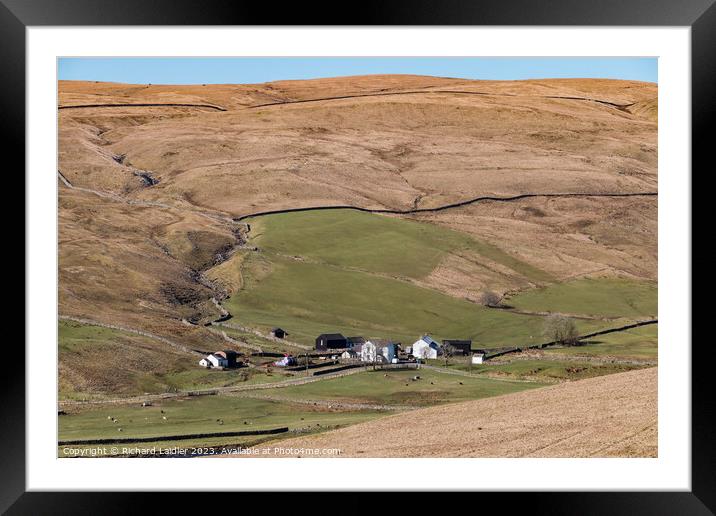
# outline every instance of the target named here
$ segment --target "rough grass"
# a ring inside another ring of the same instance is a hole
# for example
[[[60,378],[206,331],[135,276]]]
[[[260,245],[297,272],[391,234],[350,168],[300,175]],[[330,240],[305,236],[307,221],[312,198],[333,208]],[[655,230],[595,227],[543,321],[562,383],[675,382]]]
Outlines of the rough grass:
[[[600,278],[598,279],[582,279],[551,285],[522,293],[510,299],[508,303],[520,309],[535,311],[546,311],[612,317],[628,317],[633,318],[657,316],[657,286],[655,282],[638,281],[616,278]]]
[[[203,389],[264,381],[264,375],[250,369],[239,369],[223,371],[203,369],[198,365],[199,355],[183,353],[162,343],[146,337],[111,329],[68,321],[60,321],[58,326],[59,340],[59,399],[80,399],[122,395],[127,396],[183,390]]]
[[[486,378],[472,378],[460,375],[447,374],[427,369],[414,370],[370,371],[292,387],[287,387],[268,391],[280,396],[301,399],[318,399],[390,405],[411,405],[420,406],[490,397],[542,386],[542,383],[512,382]],[[421,377],[418,381],[411,380],[416,375]]]

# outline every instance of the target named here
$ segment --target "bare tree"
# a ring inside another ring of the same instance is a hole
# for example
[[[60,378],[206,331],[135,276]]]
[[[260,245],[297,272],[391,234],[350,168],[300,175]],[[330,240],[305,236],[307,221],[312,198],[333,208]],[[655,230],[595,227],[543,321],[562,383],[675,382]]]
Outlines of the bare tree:
[[[546,318],[544,329],[544,336],[549,339],[557,343],[570,346],[578,344],[578,334],[575,321],[571,318],[557,314],[553,314]]]
[[[455,353],[455,348],[451,345],[444,342],[440,345],[440,352],[443,356],[445,360],[445,365],[447,368],[450,359]]]
[[[481,294],[479,301],[482,305],[490,307],[496,307],[500,305],[502,299],[500,295],[493,291],[486,291]]]

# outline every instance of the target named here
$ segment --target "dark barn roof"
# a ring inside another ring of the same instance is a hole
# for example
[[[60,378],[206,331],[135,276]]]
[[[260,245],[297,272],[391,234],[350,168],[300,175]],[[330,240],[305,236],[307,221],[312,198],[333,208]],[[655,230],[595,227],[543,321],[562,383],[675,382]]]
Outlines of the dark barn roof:
[[[337,333],[332,333],[334,334],[322,334],[318,336],[319,339],[326,338],[324,339],[331,340],[343,340],[347,339],[341,334]]]

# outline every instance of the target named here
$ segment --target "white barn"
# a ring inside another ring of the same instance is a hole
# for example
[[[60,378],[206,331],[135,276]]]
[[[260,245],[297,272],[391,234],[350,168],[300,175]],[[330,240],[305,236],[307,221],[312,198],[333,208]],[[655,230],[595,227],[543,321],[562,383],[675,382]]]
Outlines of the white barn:
[[[428,335],[424,335],[412,345],[412,355],[417,358],[428,359],[434,359],[438,357],[440,345]]]
[[[482,364],[484,360],[484,354],[474,354],[472,357],[472,364]]]

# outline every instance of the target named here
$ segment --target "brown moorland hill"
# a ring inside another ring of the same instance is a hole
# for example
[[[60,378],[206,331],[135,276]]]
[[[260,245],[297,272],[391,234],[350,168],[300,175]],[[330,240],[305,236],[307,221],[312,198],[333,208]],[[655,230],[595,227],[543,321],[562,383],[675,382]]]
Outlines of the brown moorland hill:
[[[418,76],[386,75],[244,85],[139,85],[68,81],[59,81],[60,313],[146,329],[204,349],[220,341],[200,325],[221,315],[211,299],[225,294],[213,266],[222,262],[241,241],[244,227],[229,218],[261,211],[300,207],[339,205],[393,209],[432,208],[481,196],[506,196],[530,193],[654,193],[657,188],[657,85],[630,81],[571,79],[523,81],[482,81]],[[559,280],[595,274],[656,279],[657,197],[528,198],[516,203],[487,202],[412,217],[466,232]],[[450,256],[426,280],[431,286],[458,297],[472,297],[485,287],[503,291],[533,287],[536,281],[487,258]],[[199,323],[195,328],[181,323],[182,318]]]
[[[577,381],[480,400],[416,410],[319,434],[280,441],[262,446],[271,451],[277,448],[310,449],[341,449],[340,457],[654,457],[658,454],[657,423],[657,367]],[[306,453],[294,456],[311,457]]]

